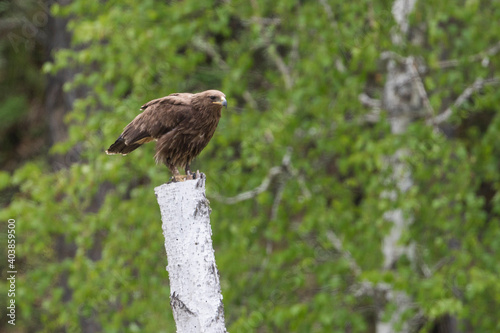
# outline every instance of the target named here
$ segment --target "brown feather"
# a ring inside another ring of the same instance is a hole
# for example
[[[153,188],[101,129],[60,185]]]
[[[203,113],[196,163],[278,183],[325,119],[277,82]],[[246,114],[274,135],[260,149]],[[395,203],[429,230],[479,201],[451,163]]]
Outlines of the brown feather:
[[[132,151],[141,145],[157,139],[155,159],[157,163],[165,163],[175,174],[177,166],[188,167],[191,162],[206,146],[214,134],[220,118],[222,106],[226,105],[225,96],[222,92],[215,90],[210,90],[196,94],[178,93],[150,101],[141,107],[142,112],[130,123],[126,127],[118,139],[105,153],[112,154],[125,154]]]
[[[150,142],[154,140],[152,137],[147,137],[143,138],[134,142],[134,144],[137,144],[142,145],[142,144]]]

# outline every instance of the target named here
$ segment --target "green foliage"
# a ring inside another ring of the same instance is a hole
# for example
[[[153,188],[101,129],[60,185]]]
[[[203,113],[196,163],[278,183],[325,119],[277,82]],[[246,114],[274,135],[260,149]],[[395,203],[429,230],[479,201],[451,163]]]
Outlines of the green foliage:
[[[391,134],[386,117],[371,126],[361,121],[368,112],[358,101],[358,96],[368,88],[375,97],[381,97],[384,71],[379,62],[380,54],[388,50],[419,57],[430,67],[424,81],[434,110],[444,111],[475,78],[497,76],[500,56],[491,56],[487,65],[465,60],[497,43],[500,8],[497,3],[479,5],[476,0],[460,4],[419,2],[410,23],[424,31],[425,43],[419,46],[411,43],[393,47],[390,37],[394,23],[389,9],[392,1],[351,3],[327,1],[331,13],[317,2],[270,1],[117,1],[95,2],[75,0],[69,6],[52,5],[52,14],[71,16],[74,49],[57,51],[54,63],[45,64],[45,72],[55,72],[74,65],[82,70],[65,88],[90,87],[90,93],[78,100],[68,117],[69,139],[52,147],[53,153],[64,153],[76,145],[80,146],[82,162],[54,173],[41,163],[29,163],[12,174],[12,184],[21,187],[16,199],[2,215],[2,219],[17,217],[21,240],[18,254],[26,263],[19,285],[26,286],[19,294],[20,322],[48,333],[59,330],[79,331],[82,318],[98,323],[104,332],[172,332],[174,325],[168,305],[169,290],[159,212],[152,189],[170,177],[165,167],[153,165],[153,146],[147,146],[126,157],[106,156],[103,152],[146,101],[174,92],[219,89],[225,92],[230,108],[224,115],[214,138],[192,167],[207,173],[207,192],[211,199],[213,234],[229,332],[366,332],[374,328],[376,297],[355,292],[362,283],[386,283],[410,296],[416,304],[405,317],[422,314],[430,331],[433,321],[449,313],[481,333],[500,329],[494,310],[500,305],[498,254],[500,250],[499,144],[500,118],[496,110],[500,94],[498,89],[487,87],[455,111],[451,119],[456,134],[449,138],[418,120],[401,136]],[[403,258],[393,271],[382,270],[381,242],[390,229],[383,213],[399,207],[414,220],[401,243],[417,245],[417,262]],[[229,196],[257,187],[273,166],[279,165],[289,146],[292,150],[291,163],[297,173],[286,181],[280,202],[278,182],[255,198],[229,206],[215,200],[214,193]],[[405,157],[415,185],[393,202],[382,195],[396,186],[387,182],[386,158],[402,147],[410,153]],[[444,70],[437,65],[445,59],[459,59],[457,66]],[[331,241],[332,232],[342,241],[343,253]],[[397,306],[388,304],[386,316]]]

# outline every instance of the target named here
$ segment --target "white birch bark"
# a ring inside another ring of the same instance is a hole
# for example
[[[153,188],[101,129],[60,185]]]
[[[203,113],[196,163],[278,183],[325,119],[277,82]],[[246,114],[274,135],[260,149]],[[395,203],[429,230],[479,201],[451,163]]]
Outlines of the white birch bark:
[[[388,74],[384,89],[383,107],[388,111],[391,125],[391,132],[396,135],[400,135],[406,132],[408,125],[421,113],[424,106],[422,99],[413,77],[412,62],[399,63],[394,59],[389,59],[387,65]],[[401,208],[395,208],[384,213],[384,218],[392,224],[389,234],[384,237],[382,247],[384,258],[383,269],[390,270],[400,257],[404,253],[411,259],[413,255],[413,247],[400,244],[400,240],[411,224],[413,220],[412,216],[406,216]],[[409,190],[413,184],[412,175],[404,160],[407,150],[399,149],[394,155],[387,159],[387,165],[393,171],[387,182],[396,189],[386,192],[381,195],[393,201],[397,201],[399,195],[403,194]],[[407,322],[401,324],[399,331],[395,328],[400,322],[403,314],[410,307],[411,299],[403,292],[390,289],[386,294],[386,300],[398,305],[387,322],[380,319],[383,309],[381,309],[376,325],[376,333],[411,332],[411,325]],[[402,44],[409,30],[408,17],[415,7],[416,0],[395,0],[392,9],[392,13],[398,25],[391,37],[394,45]]]
[[[215,333],[226,332],[224,317],[224,311],[218,271],[216,265],[211,236],[210,215],[211,210],[205,194],[205,176],[202,174],[200,179],[167,184],[156,187],[155,191],[161,212],[163,233],[165,238],[165,246],[168,262],[167,270],[169,274],[171,293],[171,304],[178,333],[194,333],[198,332]]]

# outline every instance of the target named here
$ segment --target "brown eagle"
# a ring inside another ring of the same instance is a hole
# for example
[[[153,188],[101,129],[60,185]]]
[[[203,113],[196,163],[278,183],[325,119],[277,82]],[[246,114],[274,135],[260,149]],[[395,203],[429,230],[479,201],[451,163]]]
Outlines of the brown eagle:
[[[155,159],[157,163],[164,163],[172,172],[174,181],[193,178],[190,168],[190,163],[205,147],[213,136],[221,116],[222,106],[227,107],[227,102],[224,94],[216,90],[208,90],[197,94],[187,93],[176,93],[148,102],[141,107],[142,112],[131,122],[125,127],[122,133],[118,138],[106,151],[107,155],[118,154],[126,155],[142,145],[151,141],[157,141]],[[185,168],[186,176],[181,176],[177,168],[179,166]]]

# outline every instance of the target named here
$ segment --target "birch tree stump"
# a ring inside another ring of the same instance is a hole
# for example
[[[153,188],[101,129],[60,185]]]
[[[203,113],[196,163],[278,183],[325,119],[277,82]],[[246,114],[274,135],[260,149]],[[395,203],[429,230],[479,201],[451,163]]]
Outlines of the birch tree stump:
[[[161,212],[162,225],[168,262],[167,270],[169,275],[171,292],[170,301],[178,333],[193,333],[198,332],[215,333],[226,332],[224,317],[224,311],[218,271],[216,265],[211,236],[210,215],[211,210],[205,194],[205,175],[201,174],[200,179],[160,185],[154,189]]]

